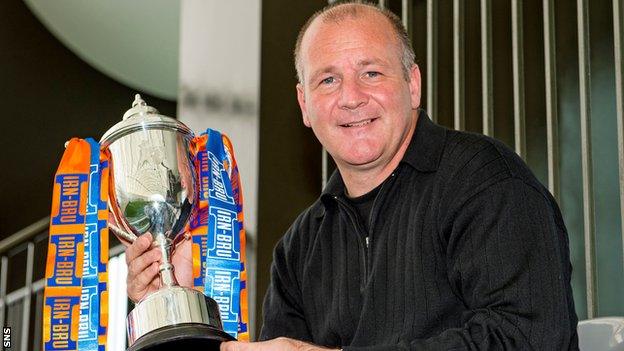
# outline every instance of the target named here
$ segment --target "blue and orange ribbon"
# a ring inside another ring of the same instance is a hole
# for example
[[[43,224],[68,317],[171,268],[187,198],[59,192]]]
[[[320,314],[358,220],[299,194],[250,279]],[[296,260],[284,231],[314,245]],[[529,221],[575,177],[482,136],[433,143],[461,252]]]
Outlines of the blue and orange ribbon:
[[[101,193],[102,184],[108,183],[107,175],[108,161],[101,158],[99,144],[92,139],[88,138],[91,149],[89,183],[84,240],[84,248],[83,267],[78,336],[78,350],[105,350],[105,342],[107,322],[107,316],[102,316],[107,310],[107,264],[108,260],[107,193]]]
[[[245,256],[245,233],[243,223],[243,200],[238,169],[230,140],[217,131],[209,129],[196,139],[196,151],[195,158],[199,181],[199,192],[198,211],[190,223],[190,229],[193,241],[194,285],[218,303],[224,329],[228,333],[239,340],[249,340]]]
[[[108,245],[106,223],[106,201],[102,203],[101,180],[106,181],[106,172],[102,172],[101,167],[107,168],[107,160],[100,160],[100,146],[90,138],[86,140],[74,138],[68,144],[57,171],[54,182],[44,296],[43,327],[43,350],[105,350],[105,336],[107,308],[106,283],[106,267],[108,252]]]
[[[109,161],[107,155],[94,140],[73,138],[68,144],[57,171],[54,183],[46,273],[46,284],[44,292],[43,350],[84,350],[105,351],[108,320],[108,297],[107,276],[108,250],[107,205],[109,190]],[[192,240],[194,287],[213,299],[218,303],[225,331],[239,340],[249,340],[245,255],[245,233],[243,223],[243,200],[238,169],[230,140],[219,132],[210,129],[194,140],[195,165],[198,177],[199,194],[195,213],[189,224]]]

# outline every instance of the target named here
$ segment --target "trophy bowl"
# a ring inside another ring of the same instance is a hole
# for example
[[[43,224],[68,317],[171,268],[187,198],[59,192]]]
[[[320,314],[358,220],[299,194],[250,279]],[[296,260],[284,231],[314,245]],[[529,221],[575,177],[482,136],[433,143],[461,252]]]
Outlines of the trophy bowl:
[[[158,247],[162,254],[162,260],[158,270],[162,288],[139,301],[129,315],[127,321],[129,350],[147,350],[170,349],[173,345],[207,346],[206,350],[217,350],[221,341],[234,340],[230,335],[224,332],[217,303],[196,290],[179,286],[175,278],[174,269],[170,259],[175,247],[174,242],[183,235],[184,229],[195,210],[197,199],[196,183],[197,179],[191,151],[194,136],[191,130],[179,121],[159,114],[157,110],[147,105],[137,93],[132,108],[124,114],[123,120],[107,131],[101,139],[101,148],[110,156],[109,206],[112,217],[109,226],[115,235],[124,241],[132,243],[137,237],[148,232],[152,234],[154,246]]]

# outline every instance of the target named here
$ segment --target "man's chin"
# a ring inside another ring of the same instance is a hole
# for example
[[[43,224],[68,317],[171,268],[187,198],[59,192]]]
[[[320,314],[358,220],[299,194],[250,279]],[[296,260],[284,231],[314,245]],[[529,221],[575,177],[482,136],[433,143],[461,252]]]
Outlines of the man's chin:
[[[380,157],[376,155],[376,156],[359,157],[355,157],[350,159],[345,160],[345,164],[350,168],[360,170],[366,170],[374,168],[379,165]]]

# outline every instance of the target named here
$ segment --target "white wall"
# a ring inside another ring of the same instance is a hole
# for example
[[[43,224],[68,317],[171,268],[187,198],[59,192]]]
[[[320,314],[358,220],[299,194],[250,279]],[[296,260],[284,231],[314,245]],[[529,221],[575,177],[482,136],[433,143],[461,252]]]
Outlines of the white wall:
[[[257,206],[259,138],[259,105],[261,0],[239,0],[219,1],[183,0],[181,4],[180,21],[180,61],[178,112],[178,118],[197,133],[210,127],[228,135],[232,141],[241,177],[244,200],[245,227],[249,236],[247,254],[249,306],[251,335],[254,335],[255,287],[255,253]]]

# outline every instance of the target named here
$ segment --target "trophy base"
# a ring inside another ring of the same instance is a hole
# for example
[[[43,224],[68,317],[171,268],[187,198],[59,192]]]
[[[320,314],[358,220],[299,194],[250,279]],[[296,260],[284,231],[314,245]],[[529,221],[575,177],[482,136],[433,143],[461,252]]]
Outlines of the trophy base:
[[[195,290],[178,286],[173,286],[158,290],[139,302],[128,316],[127,321],[129,350],[159,350],[160,345],[165,345],[163,350],[175,345],[218,345],[223,341],[236,340],[224,332],[220,316],[218,304],[212,299]]]
[[[183,347],[184,350],[195,350],[218,351],[222,342],[235,340],[233,337],[223,331],[204,324],[183,324],[181,325],[169,326],[150,332],[139,339],[126,351],[156,351],[173,350],[174,347]]]

